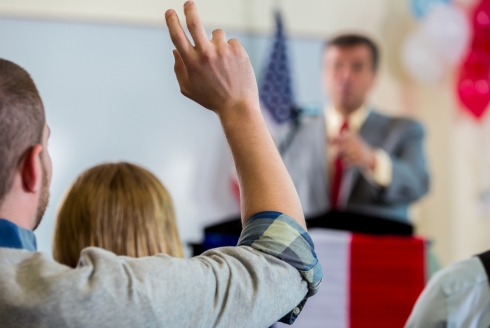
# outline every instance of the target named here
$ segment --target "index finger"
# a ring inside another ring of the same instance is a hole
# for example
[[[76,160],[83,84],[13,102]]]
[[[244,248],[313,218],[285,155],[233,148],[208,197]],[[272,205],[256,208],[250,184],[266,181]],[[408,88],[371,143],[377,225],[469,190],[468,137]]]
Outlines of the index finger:
[[[349,136],[347,132],[343,131],[338,134],[336,138],[337,142],[343,142],[347,140]]]
[[[206,32],[202,24],[196,7],[193,1],[187,1],[184,5],[184,11],[186,18],[186,23],[189,31],[195,43],[197,49],[202,49],[209,45],[210,41],[207,36]]]
[[[170,9],[165,14],[166,22],[169,29],[169,33],[172,41],[177,50],[183,59],[184,61],[188,57],[189,53],[193,50],[192,44],[190,42],[181,26],[179,18],[174,10]]]

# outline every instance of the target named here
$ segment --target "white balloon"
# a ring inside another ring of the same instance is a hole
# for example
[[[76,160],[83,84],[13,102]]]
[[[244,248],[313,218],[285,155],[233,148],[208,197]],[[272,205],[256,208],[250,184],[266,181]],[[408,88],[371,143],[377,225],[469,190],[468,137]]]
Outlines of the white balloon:
[[[422,23],[422,32],[427,44],[450,64],[456,64],[460,62],[469,44],[471,31],[469,22],[465,13],[456,6],[439,6],[430,11],[425,19]]]
[[[406,69],[411,76],[417,80],[429,84],[436,84],[442,81],[445,72],[446,66],[443,60],[432,49],[427,43],[420,31],[415,31],[407,37],[402,48],[402,61]]]

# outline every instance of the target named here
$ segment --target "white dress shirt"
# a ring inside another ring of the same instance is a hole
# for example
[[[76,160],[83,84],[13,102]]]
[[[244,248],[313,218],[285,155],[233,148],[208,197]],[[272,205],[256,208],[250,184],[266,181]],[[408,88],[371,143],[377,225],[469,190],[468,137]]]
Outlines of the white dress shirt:
[[[406,324],[405,328],[440,328],[444,327],[453,328],[488,328],[490,325],[490,290],[489,281],[483,265],[478,257],[474,257],[469,259],[455,263],[438,272],[433,276],[424,290],[418,299]]]

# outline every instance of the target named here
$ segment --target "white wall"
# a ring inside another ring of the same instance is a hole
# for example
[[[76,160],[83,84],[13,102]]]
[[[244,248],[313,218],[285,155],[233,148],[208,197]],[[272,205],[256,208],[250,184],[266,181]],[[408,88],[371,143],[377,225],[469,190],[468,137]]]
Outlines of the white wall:
[[[294,34],[322,36],[343,29],[359,29],[377,34],[380,30],[380,22],[385,14],[387,0],[337,0],[333,1],[317,0],[207,0],[196,0],[203,21],[206,26],[213,27],[217,26],[242,31],[267,32],[273,24],[272,18],[269,14],[274,4],[280,4],[288,18],[289,27]],[[184,0],[86,0],[82,1],[64,0],[0,0],[0,14],[12,17],[23,17],[89,21],[125,23],[164,26],[164,11],[172,7],[181,14]]]

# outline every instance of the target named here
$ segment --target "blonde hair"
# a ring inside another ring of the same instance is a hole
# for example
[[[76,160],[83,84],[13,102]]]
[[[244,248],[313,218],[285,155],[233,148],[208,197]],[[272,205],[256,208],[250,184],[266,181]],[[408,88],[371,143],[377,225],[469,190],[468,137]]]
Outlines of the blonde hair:
[[[165,188],[157,178],[147,170],[132,164],[122,162],[104,164],[96,166],[87,170],[78,177],[68,191],[59,209],[57,217],[53,243],[53,257],[58,262],[72,267],[76,267],[81,251],[84,247],[95,246],[108,250],[118,255],[137,257],[149,256],[161,253],[165,253],[175,257],[183,257],[183,251],[179,236],[171,197]]]

